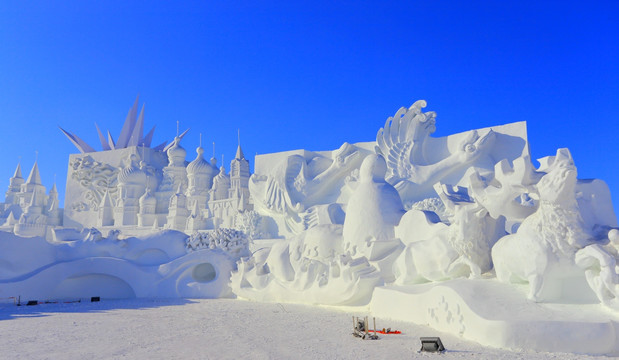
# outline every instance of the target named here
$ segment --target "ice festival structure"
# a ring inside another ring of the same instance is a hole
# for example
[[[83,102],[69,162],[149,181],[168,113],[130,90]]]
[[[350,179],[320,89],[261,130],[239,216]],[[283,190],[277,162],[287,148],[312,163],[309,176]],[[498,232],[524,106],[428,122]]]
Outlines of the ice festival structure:
[[[138,115],[137,98],[117,139],[97,129],[102,148],[99,152],[73,133],[62,130],[81,152],[69,156],[65,209],[59,209],[55,187],[48,192],[41,182],[36,163],[26,182],[18,165],[0,212],[0,297],[16,296],[45,299],[73,297],[238,297],[259,301],[358,306],[380,317],[414,321],[491,346],[595,354],[619,354],[619,266],[619,230],[608,187],[601,179],[580,179],[570,151],[564,148],[534,164],[530,157],[525,121],[435,138],[436,112],[424,112],[425,100],[398,110],[376,133],[375,141],[345,144],[333,151],[294,150],[256,156],[253,175],[240,145],[228,171],[213,158],[207,162],[201,145],[191,162],[181,144],[186,132],[177,135],[171,143],[151,147],[154,128],[144,136],[144,107]]]

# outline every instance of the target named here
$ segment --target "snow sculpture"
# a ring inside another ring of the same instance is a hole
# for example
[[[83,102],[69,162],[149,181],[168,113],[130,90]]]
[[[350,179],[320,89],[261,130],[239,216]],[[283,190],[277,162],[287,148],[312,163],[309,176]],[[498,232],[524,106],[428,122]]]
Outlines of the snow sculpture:
[[[231,286],[235,294],[241,297],[262,301],[277,301],[335,305],[359,305],[368,303],[374,287],[384,283],[379,273],[364,256],[354,258],[343,252],[342,241],[342,225],[318,225],[300,234],[293,239],[276,243],[272,248],[259,250],[250,257],[241,259],[237,264],[238,270],[233,272],[231,278]]]
[[[398,193],[393,186],[384,181],[387,169],[385,161],[382,156],[373,154],[366,157],[361,165],[359,172],[359,182],[348,203],[343,229],[344,250],[350,252],[351,256],[364,256],[379,268],[387,280],[392,281],[391,266],[400,249],[401,243],[395,239],[394,228],[399,222],[404,212],[403,206]]]
[[[482,157],[487,157],[496,137],[494,131],[490,130],[481,136],[477,131],[468,132],[465,137],[461,138],[454,149],[437,148],[437,144],[432,142],[430,136],[436,129],[435,124],[436,112],[430,112],[424,113],[420,110],[426,106],[426,102],[422,100],[416,102],[409,108],[400,108],[393,117],[388,118],[384,127],[379,130],[376,137],[376,152],[383,155],[387,161],[388,170],[387,181],[396,187],[405,203],[415,202],[433,195],[433,185],[450,175],[466,169],[477,160]]]
[[[496,164],[493,178],[486,182],[476,170],[469,177],[471,191],[476,200],[486,209],[493,218],[506,217],[508,230],[514,232],[522,221],[537,210],[538,202],[535,198],[538,198],[535,186],[539,181],[543,173],[534,170],[529,156],[522,156],[513,161],[513,166],[505,159]]]
[[[526,218],[515,233],[501,238],[492,249],[492,258],[495,266],[497,278],[504,282],[528,282],[530,287],[529,298],[536,301],[578,300],[578,296],[588,296],[591,291],[586,285],[583,272],[575,264],[575,252],[594,242],[592,231],[583,221],[576,197],[577,173],[569,149],[558,149],[555,157],[547,159],[550,164],[545,169],[546,173],[536,186],[539,196],[539,206],[535,213]],[[571,293],[566,293],[571,289]]]
[[[240,212],[236,215],[235,222],[235,228],[241,231],[247,235],[250,240],[257,239],[267,239],[273,235],[268,232],[267,224],[264,217],[257,212],[253,210],[247,211]]]
[[[578,266],[585,271],[585,275],[588,283],[602,304],[619,311],[619,278],[617,264],[619,257],[619,230],[611,229],[608,234],[609,244],[605,245],[599,244],[594,244],[587,246],[576,252],[575,261]]]
[[[63,209],[58,208],[58,192],[55,184],[53,185],[48,194],[46,194],[46,188],[42,184],[37,162],[36,161],[26,181],[23,179],[21,173],[21,166],[19,163],[16,169],[14,175],[10,180],[9,187],[6,193],[6,199],[4,203],[0,203],[0,228],[19,234],[24,237],[43,236],[47,234],[49,229],[62,224]]]
[[[358,167],[365,156],[369,154],[368,145],[344,143],[338,150],[331,152],[309,152],[305,150],[256,156],[256,173],[250,180],[249,187],[256,211],[273,219],[275,223],[271,231],[286,236],[292,236],[305,230],[314,225],[323,224],[342,224],[342,218],[337,216],[337,208],[324,209],[325,205],[346,203],[350,194],[345,191],[346,179]]]
[[[490,250],[492,246],[504,233],[504,222],[501,217],[498,221],[489,216],[488,211],[471,197],[466,188],[436,184],[435,188],[442,201],[446,205],[449,223],[445,223],[432,211],[410,209],[402,218],[395,230],[396,235],[405,245],[405,249],[396,261],[394,268],[397,284],[411,284],[429,281],[438,281],[460,277],[480,278],[482,274],[492,269]]]
[[[220,227],[233,227],[237,213],[253,210],[253,203],[249,190],[250,166],[239,144],[235,157],[230,163],[231,174],[227,175],[224,167],[218,168],[214,157],[209,164],[203,157],[204,150],[201,146],[196,149],[197,155],[193,161],[186,163],[187,152],[180,144],[188,130],[176,136],[170,145],[163,144],[150,148],[154,128],[143,137],[144,108],[138,118],[137,99],[127,117],[117,143],[109,135],[106,140],[97,127],[103,151],[96,151],[74,134],[63,131],[82,153],[70,155],[65,201],[68,210],[64,213],[53,204],[49,210],[48,222],[69,227],[120,227],[134,235],[146,233],[163,228],[174,229],[190,233],[200,230],[215,230]],[[7,221],[10,210],[6,212],[3,223]],[[11,189],[18,185],[20,179],[16,179]],[[21,212],[13,213],[13,217],[21,216]],[[58,214],[63,217],[63,221],[57,221]],[[11,190],[9,198],[14,197]]]
[[[248,238],[243,232],[232,229],[220,228],[213,232],[196,232],[186,239],[186,246],[187,252],[195,251],[203,249],[220,249],[233,256],[236,258],[249,255]]]
[[[0,260],[0,297],[21,295],[23,299],[71,299],[98,296],[106,298],[155,297],[192,297],[215,298],[231,296],[227,278],[234,267],[237,257],[233,251],[225,252],[219,248],[186,252],[187,234],[170,230],[154,232],[145,236],[119,238],[118,230],[111,230],[105,238],[97,228],[88,228],[81,231],[73,229],[56,229],[53,233],[53,240],[46,240],[40,237],[25,239],[10,233],[0,232],[0,251],[9,257]],[[37,256],[22,256],[28,253],[32,253],[35,248]]]

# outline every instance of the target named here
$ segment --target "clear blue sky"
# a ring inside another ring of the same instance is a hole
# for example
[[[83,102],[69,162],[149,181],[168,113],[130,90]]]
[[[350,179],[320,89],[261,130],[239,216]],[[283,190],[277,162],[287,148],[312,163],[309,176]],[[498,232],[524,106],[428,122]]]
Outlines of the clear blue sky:
[[[499,2],[413,1],[364,3],[357,1],[318,2],[206,1],[161,3],[116,1],[87,2],[5,1],[0,3],[0,119],[3,150],[0,159],[0,187],[3,193],[20,157],[26,177],[38,150],[43,182],[51,187],[55,173],[63,197],[68,155],[76,150],[57,128],[57,124],[77,134],[99,149],[94,122],[117,137],[127,112],[138,93],[145,104],[146,129],[156,124],[154,144],[174,138],[177,120],[191,131],[182,142],[192,160],[200,131],[206,144],[216,141],[218,158],[224,153],[227,164],[236,151],[237,127],[241,129],[242,143],[246,156],[293,149],[326,150],[338,148],[343,142],[372,141],[387,117],[418,99],[428,100],[428,110],[437,111],[437,137],[467,130],[524,120],[528,122],[530,148],[534,158],[553,155],[559,146],[571,149],[581,178],[601,178],[609,183],[616,205],[619,201],[619,146],[617,141],[619,113],[619,1],[572,2],[568,1]]]

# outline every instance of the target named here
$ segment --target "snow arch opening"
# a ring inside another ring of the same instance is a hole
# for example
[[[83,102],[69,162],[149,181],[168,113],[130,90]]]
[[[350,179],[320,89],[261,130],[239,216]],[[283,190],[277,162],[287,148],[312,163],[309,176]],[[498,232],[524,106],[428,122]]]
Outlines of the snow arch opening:
[[[136,296],[134,289],[125,281],[118,277],[110,275],[93,273],[94,274],[80,275],[66,278],[58,284],[53,293],[52,297],[57,299],[70,298],[87,298],[97,296],[104,298],[112,299],[135,298]]]
[[[192,277],[196,282],[206,283],[215,280],[217,273],[215,267],[210,263],[202,263],[195,266],[192,271]]]

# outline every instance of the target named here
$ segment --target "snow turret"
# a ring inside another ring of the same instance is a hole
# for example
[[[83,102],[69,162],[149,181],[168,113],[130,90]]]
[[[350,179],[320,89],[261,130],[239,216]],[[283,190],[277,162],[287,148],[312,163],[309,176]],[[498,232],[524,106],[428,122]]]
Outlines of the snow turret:
[[[214,178],[213,182],[213,186],[211,190],[211,200],[218,200],[225,199],[228,197],[228,193],[230,186],[230,180],[229,176],[225,172],[225,168],[226,167],[222,166],[218,175]]]
[[[108,191],[106,191],[101,201],[99,208],[98,226],[110,226],[114,225],[114,217],[113,210],[114,206],[111,198]]]
[[[18,163],[17,167],[13,176],[10,180],[9,186],[6,194],[5,203],[10,204],[15,204],[19,203],[19,197],[16,195],[20,192],[21,186],[25,183],[21,173],[21,165]]]
[[[140,198],[139,201],[140,209],[140,213],[147,214],[151,214],[155,213],[155,209],[157,201],[155,197],[153,195],[149,187],[146,191]]]
[[[175,230],[184,231],[189,212],[187,208],[187,199],[183,192],[182,184],[179,185],[175,194],[170,198],[169,209],[167,219],[167,227]]]
[[[150,189],[151,188],[147,188],[146,192],[140,197],[139,202],[138,226],[151,226],[155,223],[156,217],[156,210],[157,200]]]
[[[216,170],[203,158],[204,149],[201,147],[196,148],[197,156],[187,167],[188,185],[188,189],[187,194],[190,200],[190,203],[197,203],[200,209],[205,208],[209,189],[212,187],[213,179]]]
[[[37,191],[39,199],[37,201],[44,203],[46,202],[46,189],[42,184],[37,162],[35,162],[26,182],[20,185],[20,189],[21,195],[20,205],[24,208],[29,204],[33,193]]]

